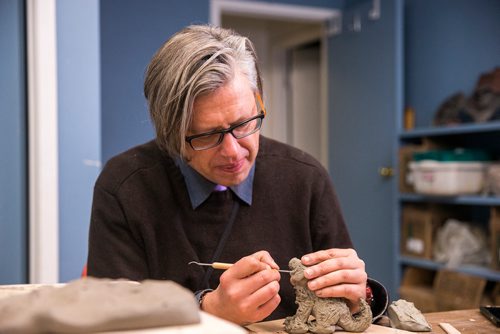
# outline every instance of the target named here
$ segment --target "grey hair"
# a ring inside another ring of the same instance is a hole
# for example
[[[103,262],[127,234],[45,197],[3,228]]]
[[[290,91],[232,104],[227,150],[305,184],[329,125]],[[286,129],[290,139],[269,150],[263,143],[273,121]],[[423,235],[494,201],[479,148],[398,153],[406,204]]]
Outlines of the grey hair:
[[[195,99],[199,96],[211,93],[231,81],[234,76],[238,71],[247,77],[253,90],[262,94],[262,82],[257,63],[257,56],[252,42],[247,38],[242,36],[231,30],[208,25],[193,25],[185,28],[174,35],[155,53],[146,71],[144,86],[144,93],[148,103],[150,115],[156,130],[156,139],[160,148],[172,156],[184,157],[186,149],[185,137],[193,118],[193,107]]]

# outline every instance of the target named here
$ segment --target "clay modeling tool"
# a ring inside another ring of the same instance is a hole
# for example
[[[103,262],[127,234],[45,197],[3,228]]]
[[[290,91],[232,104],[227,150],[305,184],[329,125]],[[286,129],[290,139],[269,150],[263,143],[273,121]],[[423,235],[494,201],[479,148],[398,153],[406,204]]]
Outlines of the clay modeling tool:
[[[211,267],[215,269],[219,269],[224,270],[228,269],[234,264],[230,263],[215,262],[211,263],[202,263],[194,261],[192,261],[187,264],[195,264],[201,266],[207,266]],[[278,271],[282,273],[291,273],[291,270],[285,270],[279,269]]]
[[[455,328],[455,327],[448,323],[439,323],[439,326],[448,334],[460,334],[462,333]]]

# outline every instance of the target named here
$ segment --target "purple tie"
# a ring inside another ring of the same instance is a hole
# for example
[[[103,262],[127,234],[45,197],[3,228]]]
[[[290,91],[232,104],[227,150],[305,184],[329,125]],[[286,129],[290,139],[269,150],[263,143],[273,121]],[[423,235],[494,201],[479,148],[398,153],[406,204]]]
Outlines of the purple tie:
[[[214,191],[219,192],[221,192],[227,190],[227,187],[222,185],[217,185],[214,187]]]

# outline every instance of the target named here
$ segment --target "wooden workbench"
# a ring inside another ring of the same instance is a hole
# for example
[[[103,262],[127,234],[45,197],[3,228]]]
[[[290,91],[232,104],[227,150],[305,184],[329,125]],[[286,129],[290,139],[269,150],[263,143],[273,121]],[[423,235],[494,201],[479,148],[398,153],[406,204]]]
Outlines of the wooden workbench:
[[[433,326],[433,333],[438,334],[447,334],[438,324],[441,322],[445,322],[450,324],[463,334],[500,334],[500,328],[495,327],[493,324],[480,313],[479,309],[473,309],[469,310],[464,310],[430,313],[424,314],[427,320]]]
[[[478,309],[473,309],[469,310],[465,310],[429,313],[423,315],[431,325],[433,334],[447,334],[439,325],[439,323],[448,323],[455,327],[462,334],[500,334],[500,328],[495,327],[492,323],[481,314]],[[287,334],[283,329],[283,320],[272,321],[259,323],[248,326],[247,328],[251,333],[266,334]],[[371,325],[364,334],[401,334],[414,333],[376,325]],[[339,330],[334,333],[347,333]]]
[[[432,326],[432,334],[447,334],[439,325],[439,323],[445,322],[450,324],[463,334],[500,334],[500,328],[496,327],[480,313],[478,309],[473,309],[469,310],[464,310],[430,313],[424,314],[427,320]],[[244,329],[202,312],[202,323],[191,326],[185,326],[181,330],[177,327],[149,329],[138,331],[127,331],[126,333],[194,333],[245,333]],[[250,325],[246,328],[250,333],[267,334],[286,334],[283,329],[283,320],[274,320],[276,321],[263,322]],[[0,298],[21,293],[26,293],[45,285],[11,285],[9,286],[0,286]],[[372,325],[364,334],[401,334],[414,333],[376,325]],[[334,333],[346,333],[339,330]],[[63,286],[59,284],[55,286]]]

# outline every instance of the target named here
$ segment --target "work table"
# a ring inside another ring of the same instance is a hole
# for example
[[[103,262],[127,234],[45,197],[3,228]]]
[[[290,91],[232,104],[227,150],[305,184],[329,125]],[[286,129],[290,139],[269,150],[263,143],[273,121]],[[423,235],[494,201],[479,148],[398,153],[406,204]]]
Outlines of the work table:
[[[478,309],[471,309],[467,310],[462,310],[441,312],[429,313],[423,314],[432,327],[432,332],[421,332],[429,334],[447,334],[439,325],[439,323],[449,323],[454,327],[462,334],[489,334],[500,333],[500,328],[495,327],[492,323],[481,314]],[[261,334],[287,334],[283,329],[283,319],[273,321],[258,323],[247,326],[250,333]],[[400,334],[417,333],[411,332],[393,329],[393,328],[375,325],[373,325],[364,332],[366,334]],[[334,333],[349,333],[337,329]]]

